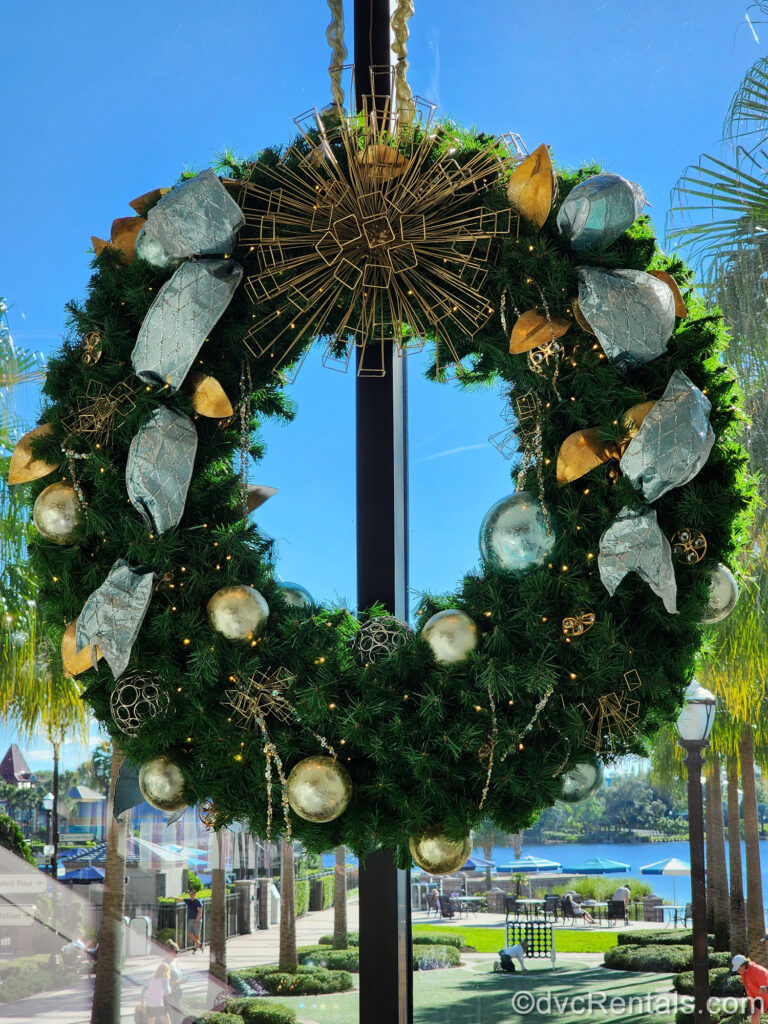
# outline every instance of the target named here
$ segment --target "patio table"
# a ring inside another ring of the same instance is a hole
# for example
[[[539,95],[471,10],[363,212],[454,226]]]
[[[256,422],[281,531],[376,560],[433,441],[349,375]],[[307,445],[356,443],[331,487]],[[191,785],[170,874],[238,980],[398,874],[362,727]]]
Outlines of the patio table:
[[[478,896],[465,896],[451,896],[451,904],[460,912],[458,913],[469,911],[476,913],[483,901],[484,897]]]
[[[527,898],[523,899],[517,899],[516,903],[523,908],[525,916],[527,919],[532,911],[535,913],[535,908],[539,906],[544,906],[546,900],[539,898]]]
[[[686,905],[679,905],[673,904],[671,905],[665,904],[661,906],[662,916],[668,915],[668,925],[677,928],[679,918],[682,917],[684,923],[685,915]]]
[[[579,905],[586,910],[601,923],[603,920],[603,913],[607,908],[608,905],[606,901],[584,900]]]

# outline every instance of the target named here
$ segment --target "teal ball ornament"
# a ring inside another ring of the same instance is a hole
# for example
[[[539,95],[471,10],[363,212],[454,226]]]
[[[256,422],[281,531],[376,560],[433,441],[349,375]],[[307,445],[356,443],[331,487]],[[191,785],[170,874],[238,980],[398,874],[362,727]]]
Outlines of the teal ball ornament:
[[[500,500],[488,511],[481,525],[479,543],[482,560],[489,570],[504,574],[518,574],[542,564],[550,557],[555,545],[554,533],[548,531],[541,505],[528,491],[521,491]]]
[[[726,618],[734,609],[738,600],[739,592],[738,584],[732,572],[725,565],[718,563],[711,572],[709,584],[709,598],[707,608],[701,620],[705,624],[715,624]]]
[[[307,609],[313,608],[315,604],[314,600],[310,592],[300,585],[292,582],[283,582],[279,584],[279,590],[283,599],[288,606],[292,608]]]
[[[586,761],[578,763],[568,771],[564,773],[561,780],[562,788],[559,799],[564,803],[575,804],[585,801],[599,791],[604,781],[603,769],[599,762]]]

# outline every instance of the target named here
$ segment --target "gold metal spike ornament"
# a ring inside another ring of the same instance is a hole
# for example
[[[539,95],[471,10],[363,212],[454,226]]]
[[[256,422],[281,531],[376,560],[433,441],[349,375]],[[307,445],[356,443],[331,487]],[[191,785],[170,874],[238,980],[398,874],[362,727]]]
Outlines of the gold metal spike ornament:
[[[195,412],[206,417],[222,419],[228,418],[234,414],[234,409],[222,386],[215,377],[199,372],[195,372],[190,376],[189,385],[192,406]]]
[[[10,484],[26,483],[42,478],[55,471],[61,465],[61,461],[54,463],[34,457],[32,450],[32,443],[37,439],[49,436],[53,433],[53,424],[47,423],[37,427],[23,435],[17,444],[12,454],[9,466],[8,480]]]
[[[541,228],[545,222],[551,209],[555,186],[555,178],[548,147],[543,143],[515,169],[507,184],[507,196],[514,209],[537,228]]]
[[[622,421],[623,435],[620,441],[606,441],[601,439],[599,428],[589,428],[577,431],[568,436],[561,446],[558,456],[556,471],[557,485],[561,486],[578,479],[599,466],[612,460],[620,460],[626,447],[638,431],[645,417],[655,403],[651,401],[632,406],[625,414]]]
[[[382,97],[366,97],[354,118],[336,110],[333,120],[313,111],[312,122],[295,121],[303,137],[275,169],[259,168],[266,182],[245,184],[238,194],[247,221],[238,239],[253,251],[255,265],[245,284],[254,301],[269,310],[244,341],[254,356],[275,356],[275,371],[332,318],[334,331],[326,337],[328,363],[345,367],[356,347],[363,349],[358,368],[360,376],[383,376],[385,348],[394,341],[401,351],[420,350],[429,336],[446,345],[457,365],[460,359],[451,346],[450,333],[473,336],[495,312],[482,290],[491,238],[508,234],[516,219],[508,207],[494,210],[484,205],[480,191],[502,181],[516,158],[506,142],[498,139],[479,151],[454,156],[453,140],[431,124],[434,106],[408,122]]]

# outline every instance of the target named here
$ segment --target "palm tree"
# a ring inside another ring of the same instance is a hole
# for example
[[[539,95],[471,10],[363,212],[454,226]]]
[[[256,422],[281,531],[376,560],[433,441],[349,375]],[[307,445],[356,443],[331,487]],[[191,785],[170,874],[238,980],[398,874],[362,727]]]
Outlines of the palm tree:
[[[211,921],[209,945],[210,960],[209,965],[209,972],[211,976],[225,983],[227,979],[226,956],[226,901],[225,850],[224,843],[226,830],[222,829],[215,833],[217,849],[216,865],[212,872],[211,899]]]
[[[754,771],[754,741],[752,727],[745,723],[742,727],[739,744],[742,773],[742,810],[744,821],[747,893],[747,939],[750,958],[766,963],[766,952],[761,940],[765,934],[765,920],[764,916],[758,821]]]
[[[475,830],[474,837],[480,844],[483,851],[483,856],[487,861],[491,861],[494,846],[505,846],[510,839],[517,840],[519,845],[515,851],[515,858],[519,859],[522,848],[522,835],[511,836],[507,833],[498,830],[491,821],[485,821]],[[492,885],[491,867],[485,867],[486,880],[486,888],[490,889]]]
[[[741,844],[739,787],[739,763],[738,756],[735,751],[727,757],[728,787],[727,791],[728,809],[728,836],[730,883],[729,889],[730,907],[730,951],[732,957],[747,949],[746,910],[744,895]]]
[[[294,878],[295,873],[293,841],[283,839],[280,844],[281,856],[281,886],[279,961],[279,969],[288,972],[296,972],[298,960],[296,941],[296,918]]]
[[[338,949],[346,949],[348,944],[347,913],[346,859],[346,848],[342,845],[335,847],[334,887],[334,915],[333,948]]]
[[[714,949],[719,950],[729,949],[730,915],[728,881],[726,862],[725,837],[723,814],[720,758],[714,750],[707,755],[707,824],[706,829],[708,858],[710,862],[708,869],[708,881],[711,887],[712,925],[714,936]]]
[[[99,954],[97,959],[91,1017],[91,1024],[119,1024],[121,1013],[121,986],[124,938],[125,880],[125,844],[127,832],[127,812],[121,816],[121,824],[115,821],[113,812],[114,804],[114,793],[119,770],[124,758],[121,750],[114,745],[112,755],[111,779],[107,808],[107,847],[105,863],[104,893],[101,922],[98,939]]]

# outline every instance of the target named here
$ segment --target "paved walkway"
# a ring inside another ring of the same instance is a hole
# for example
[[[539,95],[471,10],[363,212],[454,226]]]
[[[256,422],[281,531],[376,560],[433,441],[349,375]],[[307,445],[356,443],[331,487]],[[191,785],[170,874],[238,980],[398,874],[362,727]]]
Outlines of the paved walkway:
[[[81,983],[69,989],[46,993],[12,1004],[0,1004],[0,1020],[6,1024],[27,1024],[32,1021],[41,1024],[89,1024],[92,994],[92,979],[83,979]],[[218,983],[212,983],[208,973],[208,951],[201,955],[187,952],[180,955],[179,964],[185,978],[184,989],[185,1008],[201,1013],[212,1006],[221,989]],[[277,958],[279,931],[276,925],[270,929],[230,938],[227,943],[227,967],[234,970],[256,964],[275,962]],[[165,954],[162,947],[154,945],[152,955],[127,958],[123,973],[123,994],[122,1021],[132,1021],[134,1009],[139,1003],[141,991]],[[433,926],[437,930],[443,926],[465,926],[498,929],[501,938],[505,918],[503,914],[481,914],[441,921],[422,912],[413,912],[413,923]],[[333,931],[333,908],[319,912],[309,913],[297,920],[297,942],[299,946],[316,944],[318,938]],[[571,960],[597,967],[602,961],[602,954],[579,953],[575,954],[558,954],[558,962],[566,964]],[[350,903],[348,910],[348,926],[351,931],[358,929],[358,903]],[[607,926],[577,925],[578,930],[605,930]],[[640,922],[631,922],[629,929],[659,927]],[[488,959],[489,954],[478,954],[477,959]],[[564,925],[558,924],[555,929],[560,930]]]

